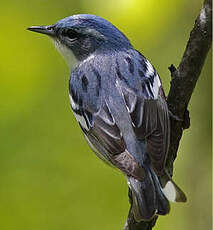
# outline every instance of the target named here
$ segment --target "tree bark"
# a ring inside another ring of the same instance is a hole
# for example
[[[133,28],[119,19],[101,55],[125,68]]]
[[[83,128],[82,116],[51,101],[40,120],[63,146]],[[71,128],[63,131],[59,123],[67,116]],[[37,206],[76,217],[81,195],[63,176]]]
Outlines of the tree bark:
[[[171,113],[171,123],[170,121],[171,129],[170,146],[166,166],[169,172],[172,176],[173,170],[173,163],[176,158],[179,145],[182,135],[184,129],[189,128],[190,124],[189,112],[188,112],[187,108],[196,84],[199,77],[208,52],[211,46],[212,40],[212,0],[204,0],[204,2],[191,33],[184,53],[180,63],[177,69],[172,65],[169,68],[172,77],[171,82],[170,90],[167,99],[168,106]],[[154,226],[156,222],[158,217],[156,217],[149,221],[136,222],[133,215],[132,211],[130,207],[129,214],[125,225],[123,230],[151,230]],[[131,195],[131,190],[129,193],[130,205],[132,204]]]

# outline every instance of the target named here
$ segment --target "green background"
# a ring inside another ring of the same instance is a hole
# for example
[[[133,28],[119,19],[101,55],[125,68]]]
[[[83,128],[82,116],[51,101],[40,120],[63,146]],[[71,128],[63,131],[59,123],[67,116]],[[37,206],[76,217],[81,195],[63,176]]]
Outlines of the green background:
[[[101,16],[109,20],[124,32],[129,38],[134,46],[144,54],[156,68],[161,76],[166,93],[168,93],[170,78],[170,74],[167,68],[171,63],[178,65],[184,50],[192,26],[202,4],[202,0],[180,0],[176,1],[166,0],[110,0],[106,1],[94,0],[51,0],[39,0],[35,1],[19,0],[1,1],[0,28],[0,139],[0,229],[7,230],[114,230],[122,229],[129,209],[126,181],[121,173],[105,165],[94,155],[87,145],[73,116],[70,108],[68,96],[68,85],[69,71],[63,59],[54,48],[50,41],[47,37],[26,31],[26,27],[33,25],[39,25],[52,24],[63,17],[80,13],[89,13]],[[156,225],[155,230],[190,230],[211,229],[211,86],[211,55],[209,54],[189,106],[191,118],[191,128],[184,132],[174,170],[174,179],[187,195],[189,201],[185,204],[172,204],[171,213],[165,217],[161,217]]]

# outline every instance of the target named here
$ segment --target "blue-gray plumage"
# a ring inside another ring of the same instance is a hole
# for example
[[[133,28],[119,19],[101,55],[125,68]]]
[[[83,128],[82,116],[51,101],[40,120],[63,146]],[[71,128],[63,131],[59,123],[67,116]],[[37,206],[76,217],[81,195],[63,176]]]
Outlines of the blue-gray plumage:
[[[169,212],[169,204],[168,200],[182,202],[186,201],[186,197],[179,187],[175,184],[167,173],[165,167],[169,144],[170,131],[168,110],[159,75],[151,64],[141,53],[134,49],[125,35],[109,22],[100,17],[84,14],[86,15],[75,15],[58,21],[55,25],[35,27],[30,27],[29,30],[46,34],[50,36],[54,41],[57,47],[66,59],[71,67],[71,74],[69,84],[69,93],[72,110],[84,133],[86,140],[97,155],[106,162],[120,169],[127,177],[129,186],[132,192],[133,198],[133,210],[136,221],[152,219],[155,215],[163,215]]]

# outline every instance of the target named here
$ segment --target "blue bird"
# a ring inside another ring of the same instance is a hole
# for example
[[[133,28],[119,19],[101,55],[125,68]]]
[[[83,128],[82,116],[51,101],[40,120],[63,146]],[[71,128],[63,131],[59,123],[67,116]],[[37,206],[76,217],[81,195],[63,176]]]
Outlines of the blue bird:
[[[34,26],[27,29],[47,35],[54,41],[57,48],[66,59],[71,69],[69,85],[69,94],[72,111],[82,130],[86,140],[94,152],[107,163],[121,170],[126,177],[132,194],[133,200],[132,208],[136,221],[149,220],[156,215],[166,215],[170,209],[169,201],[185,202],[187,198],[167,173],[165,166],[169,147],[170,127],[168,109],[160,78],[154,67],[141,53],[134,49],[127,37],[108,21],[95,15],[81,14],[64,18],[53,25],[47,26]]]

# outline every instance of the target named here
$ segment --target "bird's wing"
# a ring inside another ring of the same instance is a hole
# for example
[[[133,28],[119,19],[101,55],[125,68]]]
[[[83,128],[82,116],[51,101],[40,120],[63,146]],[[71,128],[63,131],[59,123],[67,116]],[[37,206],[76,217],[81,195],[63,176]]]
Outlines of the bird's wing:
[[[69,89],[70,99],[72,110],[83,132],[88,143],[97,155],[99,157],[106,162],[111,164],[118,168],[126,174],[138,179],[142,179],[144,175],[144,171],[139,165],[131,154],[127,151],[126,146],[121,133],[114,119],[110,110],[110,107],[106,100],[103,99],[103,95],[99,91],[101,86],[100,80],[100,76],[97,70],[92,70],[89,74],[85,73],[81,73],[81,71],[75,71],[72,75],[70,82]],[[88,84],[84,84],[85,81]],[[92,79],[90,82],[90,77]]]
[[[144,173],[143,168],[141,168],[132,155],[128,151],[126,148],[125,142],[119,129],[110,111],[107,103],[105,101],[102,105],[98,112],[93,114],[92,118],[94,122],[88,122],[88,124],[93,124],[86,129],[80,125],[85,135],[87,141],[96,154],[104,161],[113,165],[118,168],[126,174],[134,177],[140,180],[144,177]]]
[[[118,69],[119,75],[127,80],[120,80],[120,86],[126,106],[131,118],[133,128],[137,138],[140,140],[145,140],[147,148],[147,152],[151,160],[153,168],[158,175],[160,175],[165,166],[165,162],[167,155],[169,144],[170,129],[168,109],[160,79],[154,68],[147,59],[144,58],[139,52],[135,52],[134,55],[128,55],[128,63],[126,60],[126,68],[124,63],[118,63]]]
[[[122,58],[117,59],[112,75],[116,77],[116,83],[122,99],[126,106],[125,113],[129,114],[129,119],[132,128],[137,139],[146,142],[146,151],[150,157],[154,169],[159,176],[165,165],[165,161],[169,144],[169,118],[167,106],[161,86],[161,83],[158,75],[152,66],[143,56],[136,52],[137,56],[129,54]],[[84,132],[88,142],[95,148],[95,152],[101,153],[101,156],[107,161],[109,161],[128,175],[132,175],[136,178],[141,178],[143,175],[143,170],[136,161],[131,152],[129,153],[121,132],[118,120],[114,119],[111,109],[111,105],[98,92],[98,86],[100,80],[94,80],[100,78],[100,73],[93,71],[96,75],[92,76],[90,71],[92,89],[84,90],[82,79],[88,76],[84,73],[76,77],[76,82],[71,82],[70,95],[71,105],[75,116]],[[109,88],[108,94],[111,93]],[[90,80],[87,84],[90,85]]]
[[[160,175],[165,166],[165,162],[167,154],[169,143],[169,118],[167,106],[166,101],[160,96],[156,99],[146,99],[143,97],[135,95],[134,93],[125,88],[124,87],[122,91],[125,99],[125,102],[129,112],[131,118],[132,124],[136,137],[140,140],[145,140],[147,148],[146,150],[149,155],[154,169],[158,175]]]

